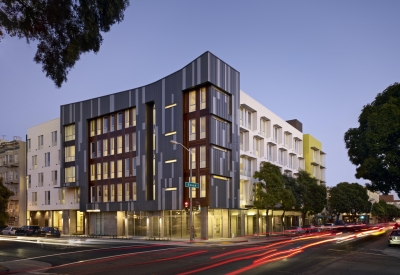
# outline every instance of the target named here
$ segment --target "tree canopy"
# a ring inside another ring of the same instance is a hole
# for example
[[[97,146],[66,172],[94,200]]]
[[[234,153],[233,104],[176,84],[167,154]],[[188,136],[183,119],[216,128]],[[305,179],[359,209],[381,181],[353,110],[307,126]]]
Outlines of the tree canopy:
[[[24,0],[3,0],[0,6],[0,40],[6,33],[11,36],[15,36],[26,39],[27,43],[31,41],[38,41],[37,51],[33,61],[42,65],[42,71],[54,82],[57,87],[61,87],[62,83],[66,82],[68,73],[79,59],[81,54],[92,51],[96,54],[99,50],[103,40],[101,32],[108,32],[112,25],[123,20],[125,10],[129,4],[129,0],[110,0],[106,1],[100,0],[38,0],[34,1]]]
[[[8,201],[10,197],[11,196],[15,194],[3,185],[3,180],[0,176],[0,226],[3,226],[7,224],[9,217],[8,213],[6,212],[7,208]]]
[[[359,128],[351,128],[345,133],[344,138],[350,161],[356,166],[356,177],[370,180],[371,183],[366,186],[370,191],[379,191],[387,195],[392,189],[400,195],[400,157],[400,83],[394,83],[382,92],[378,94],[373,102],[364,106],[358,120],[359,124]]]
[[[369,201],[369,197],[367,193],[367,189],[361,185],[357,183],[342,182],[331,188],[330,191],[329,205],[331,210],[335,213],[338,220],[340,213],[354,213],[352,214],[361,213],[366,213],[370,212],[371,207],[371,203]]]

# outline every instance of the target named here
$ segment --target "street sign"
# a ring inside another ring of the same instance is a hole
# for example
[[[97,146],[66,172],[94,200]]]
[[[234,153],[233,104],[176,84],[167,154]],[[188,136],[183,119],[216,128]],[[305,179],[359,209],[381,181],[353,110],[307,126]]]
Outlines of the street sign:
[[[199,183],[185,182],[185,187],[199,188]]]

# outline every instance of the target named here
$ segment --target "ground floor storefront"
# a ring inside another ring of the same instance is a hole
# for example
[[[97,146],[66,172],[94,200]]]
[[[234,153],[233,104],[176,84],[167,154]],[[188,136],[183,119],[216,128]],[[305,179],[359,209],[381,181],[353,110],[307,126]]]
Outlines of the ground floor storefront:
[[[134,236],[143,236],[151,238],[189,238],[190,230],[190,214],[183,210],[171,210],[167,211],[155,211],[151,212],[141,211],[89,212],[85,212],[85,229],[86,235],[102,235],[123,236],[127,237]],[[208,209],[208,207],[203,206],[200,211],[193,211],[192,215],[193,217],[194,237],[203,239],[222,238],[230,238],[236,236],[242,236],[259,234],[261,235],[273,232],[281,232],[286,228],[292,226],[298,226],[303,224],[301,217],[300,212],[292,211],[287,212],[282,217],[282,211],[269,212],[268,225],[265,210],[247,209]]]
[[[70,209],[66,210],[50,210],[28,211],[27,214],[27,225],[37,225],[41,227],[51,226],[58,227],[62,234],[84,234],[85,223],[84,216],[85,218],[85,213],[75,209]]]

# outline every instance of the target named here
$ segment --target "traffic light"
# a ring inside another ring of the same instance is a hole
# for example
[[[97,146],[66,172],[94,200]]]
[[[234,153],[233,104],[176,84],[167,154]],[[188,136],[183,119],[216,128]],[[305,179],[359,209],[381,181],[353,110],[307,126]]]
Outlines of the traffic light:
[[[188,212],[189,208],[189,204],[190,203],[186,202],[184,204],[185,211]]]
[[[199,202],[197,200],[196,203],[196,209],[197,211],[201,211],[201,206]]]

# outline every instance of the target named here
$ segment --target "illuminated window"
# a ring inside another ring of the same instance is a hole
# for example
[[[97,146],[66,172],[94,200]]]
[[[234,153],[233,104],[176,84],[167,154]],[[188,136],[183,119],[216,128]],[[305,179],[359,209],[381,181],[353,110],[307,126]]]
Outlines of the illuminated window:
[[[200,95],[200,110],[205,109],[206,107],[206,88],[201,88]]]
[[[122,152],[122,136],[118,136],[117,139],[117,154],[123,153]]]
[[[202,139],[206,138],[206,117],[201,117],[200,120],[200,139]]]
[[[206,197],[206,176],[202,175],[201,177],[200,175],[200,197]]]
[[[122,160],[118,160],[117,163],[117,178],[121,178],[122,176]]]
[[[122,189],[122,184],[120,183],[121,184],[117,184],[117,200],[118,202],[122,201],[123,196]]]
[[[95,136],[96,122],[96,120],[91,120],[90,123],[90,137],[91,137]]]
[[[37,206],[37,192],[32,192],[32,206]]]
[[[136,151],[136,132],[134,133],[132,133],[132,151]]]
[[[71,146],[65,147],[65,162],[68,162],[75,161],[75,145]]]
[[[196,138],[196,121],[195,119],[191,119],[190,121],[189,119],[189,141],[195,140]]]
[[[103,202],[108,202],[108,185],[103,185]]]
[[[195,91],[191,91],[190,93],[189,91],[189,112],[193,112],[196,111],[196,93]]]
[[[96,177],[95,164],[91,164],[90,167],[90,180],[92,181],[96,179]]]
[[[133,201],[136,201],[137,197],[137,187],[136,182],[133,182],[132,185]]]
[[[71,167],[65,168],[65,182],[67,183],[71,182],[75,182],[75,166]]]
[[[115,201],[115,185],[113,184],[110,185],[111,189],[111,197],[110,201],[113,202]]]
[[[101,135],[102,131],[101,126],[101,118],[98,118],[97,121],[97,135]]]
[[[115,166],[114,161],[111,161],[110,164],[110,179],[113,179],[115,176]]]
[[[198,188],[190,188],[192,192],[192,198],[196,198],[196,189]],[[196,183],[196,178],[197,177],[193,176],[190,178],[189,176],[189,182]]]
[[[115,142],[113,137],[111,138],[110,139],[110,155],[114,155],[115,146]]]
[[[129,138],[129,134],[125,134],[125,152],[129,152],[129,146],[130,148],[129,143],[130,145]]]
[[[136,126],[136,108],[132,108],[131,110],[132,116],[132,126]]]
[[[129,201],[130,197],[130,183],[125,183],[125,201]]]
[[[103,141],[103,156],[108,156],[108,140],[106,139],[104,140]]]
[[[65,126],[64,129],[65,137],[65,141],[75,140],[75,124],[73,124],[71,125]]]
[[[125,110],[125,128],[131,127],[130,126],[130,119],[129,110]]]
[[[107,179],[108,177],[108,162],[104,162],[103,165],[103,179]]]
[[[196,148],[189,148],[191,155],[191,164],[189,161],[189,169],[195,169],[196,167]]]
[[[101,180],[101,175],[102,171],[101,167],[101,163],[97,163],[97,180]]]
[[[205,168],[206,166],[206,146],[201,146],[200,149],[200,168]]]

